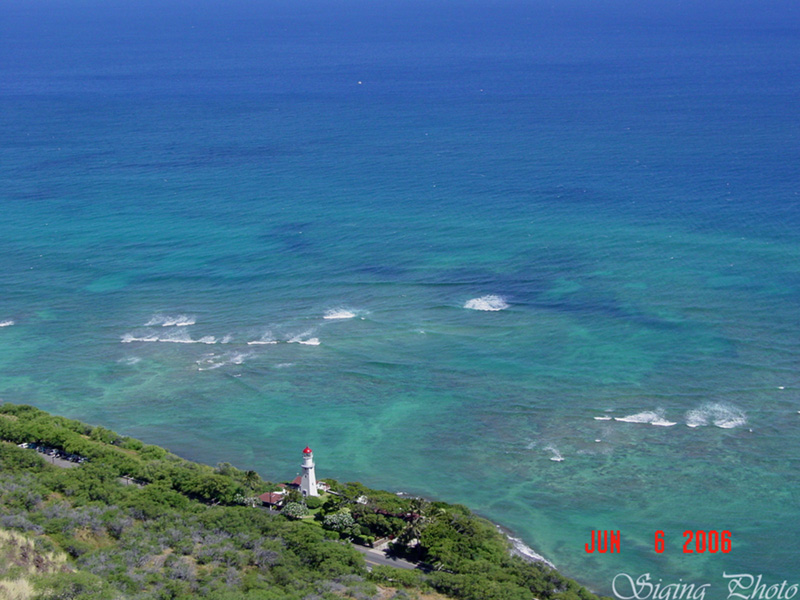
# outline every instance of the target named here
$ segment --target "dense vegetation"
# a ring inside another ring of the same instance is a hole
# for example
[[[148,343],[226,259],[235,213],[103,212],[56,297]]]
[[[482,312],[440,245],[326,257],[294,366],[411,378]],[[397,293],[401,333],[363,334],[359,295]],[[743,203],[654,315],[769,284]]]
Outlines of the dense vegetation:
[[[520,599],[588,600],[596,596],[542,564],[531,564],[509,554],[508,543],[492,525],[461,506],[401,497],[355,484],[333,483],[333,493],[307,500],[290,491],[283,513],[279,516],[254,505],[257,494],[279,489],[254,473],[223,464],[215,468],[186,461],[161,448],[27,406],[1,404],[0,409],[0,539],[0,599],[153,599],[270,600],[357,598],[414,598],[418,593],[435,591],[466,600]],[[380,566],[368,571],[363,559],[350,542],[370,543],[377,538],[393,538],[395,551],[425,567],[413,571]],[[35,443],[89,459],[71,469],[50,465],[36,451],[17,447],[23,443]],[[123,476],[136,479],[139,485],[124,485]]]

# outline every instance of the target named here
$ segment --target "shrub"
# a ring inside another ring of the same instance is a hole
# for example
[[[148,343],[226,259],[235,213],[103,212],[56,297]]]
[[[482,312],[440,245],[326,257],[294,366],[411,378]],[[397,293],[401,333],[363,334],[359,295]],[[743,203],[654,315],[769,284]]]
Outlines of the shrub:
[[[296,502],[291,502],[286,504],[281,512],[284,515],[288,517],[297,519],[309,514],[308,508],[304,505]]]
[[[0,442],[0,472],[4,471],[13,472],[38,472],[47,467],[45,461],[34,451],[20,448],[11,443]]]
[[[89,573],[76,572],[78,573],[61,573],[44,578],[36,587],[40,590],[36,600],[62,600],[67,598],[71,600],[109,600],[115,596],[111,588],[98,577]]]
[[[308,508],[312,510],[319,508],[325,503],[321,498],[313,496],[309,496],[305,498],[305,503]]]
[[[355,524],[352,514],[346,510],[340,510],[342,511],[325,516],[323,522],[324,527],[336,531],[342,532],[351,529]]]

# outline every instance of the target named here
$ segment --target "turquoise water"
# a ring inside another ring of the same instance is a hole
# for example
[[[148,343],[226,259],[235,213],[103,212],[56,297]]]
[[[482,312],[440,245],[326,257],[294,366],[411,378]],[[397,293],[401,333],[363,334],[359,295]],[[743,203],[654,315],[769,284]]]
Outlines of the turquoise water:
[[[798,206],[800,40],[796,7],[737,5],[716,14],[707,7],[497,5],[347,4],[343,11],[321,4],[127,6],[43,2],[3,5],[0,50],[0,203],[0,397],[99,423],[211,464],[226,461],[277,480],[295,476],[304,445],[314,448],[319,475],[466,504],[504,526],[567,573],[607,595],[617,572],[714,584],[708,598],[725,598],[723,572],[763,574],[765,580],[799,582],[796,541],[800,519],[800,374],[800,210]],[[682,554],[683,530],[731,530],[731,554]],[[621,530],[621,555],[588,555],[583,549],[592,529]],[[655,529],[666,531],[667,550],[660,556],[652,549]]]

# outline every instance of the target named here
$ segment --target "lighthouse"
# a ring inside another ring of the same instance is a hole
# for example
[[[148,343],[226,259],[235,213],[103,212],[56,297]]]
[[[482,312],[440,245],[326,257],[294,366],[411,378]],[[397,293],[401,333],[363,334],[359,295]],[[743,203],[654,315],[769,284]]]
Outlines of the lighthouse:
[[[313,451],[307,446],[303,451],[302,474],[300,484],[300,490],[303,496],[319,496],[315,474],[315,466],[313,460]]]

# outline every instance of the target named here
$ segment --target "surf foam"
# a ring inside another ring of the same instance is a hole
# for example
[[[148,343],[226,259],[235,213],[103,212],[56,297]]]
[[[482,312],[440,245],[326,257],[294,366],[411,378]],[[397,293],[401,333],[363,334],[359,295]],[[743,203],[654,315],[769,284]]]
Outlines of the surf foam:
[[[303,333],[299,334],[288,340],[288,343],[296,343],[306,345],[311,345],[316,346],[320,345],[320,340],[316,337],[308,337],[313,335],[313,331],[310,330]]]
[[[205,336],[198,339],[192,339],[186,330],[175,330],[162,337],[154,333],[147,333],[139,337],[131,333],[124,334],[121,338],[121,343],[144,342],[181,343],[186,344],[202,343],[205,344],[215,344],[217,341],[214,336]]]
[[[744,425],[747,423],[746,415],[742,410],[732,405],[721,403],[706,403],[695,409],[687,411],[685,416],[687,426],[692,428],[706,426],[712,424],[717,427],[725,429],[729,429]]]
[[[503,297],[496,295],[486,295],[481,297],[470,299],[464,304],[464,308],[473,310],[486,311],[498,311],[503,310],[509,307],[509,305]]]
[[[547,446],[542,449],[552,452],[552,455],[550,459],[551,461],[560,462],[565,460],[558,449],[552,445]]]
[[[319,338],[313,337],[312,338],[304,339],[294,338],[288,341],[288,343],[296,343],[300,344],[307,345],[317,346],[321,344]]]
[[[7,320],[0,322],[0,327],[6,327],[13,326],[15,323],[15,321],[11,320]]]
[[[121,336],[121,343],[144,342],[155,342],[159,341],[158,335],[151,335],[144,337],[137,337],[130,333],[126,333]]]
[[[555,565],[529,547],[521,540],[506,533],[506,536],[512,545],[512,552],[526,560],[533,562],[541,562],[555,569]]]
[[[330,309],[324,314],[323,318],[327,320],[342,320],[351,319],[357,316],[357,314],[350,310],[342,308],[337,308],[335,309]]]
[[[187,344],[196,343],[196,341],[192,339],[187,331],[183,330],[177,330],[173,333],[171,333],[164,337],[159,337],[158,340],[159,342],[172,343],[185,343]]]
[[[633,423],[650,424],[656,426],[662,426],[667,427],[676,425],[677,423],[665,419],[663,410],[659,409],[655,411],[646,411],[623,417],[614,417],[614,420],[622,422]]]
[[[159,313],[153,316],[145,325],[147,327],[157,326],[168,327],[183,327],[193,325],[197,322],[195,316],[183,315],[174,316],[164,315]]]
[[[278,343],[269,331],[263,334],[258,340],[248,341],[247,344],[250,345],[269,345]]]
[[[199,371],[214,370],[227,365],[242,365],[246,360],[254,355],[250,353],[236,352],[228,352],[221,355],[213,353],[206,355],[196,362]]]

